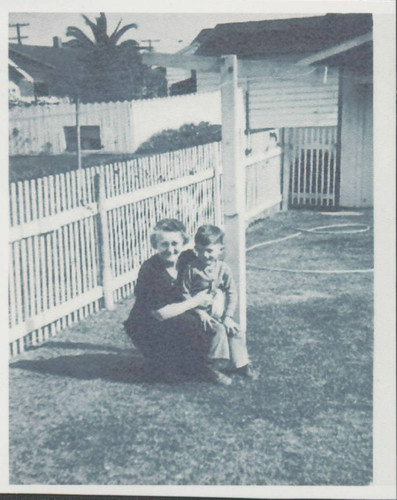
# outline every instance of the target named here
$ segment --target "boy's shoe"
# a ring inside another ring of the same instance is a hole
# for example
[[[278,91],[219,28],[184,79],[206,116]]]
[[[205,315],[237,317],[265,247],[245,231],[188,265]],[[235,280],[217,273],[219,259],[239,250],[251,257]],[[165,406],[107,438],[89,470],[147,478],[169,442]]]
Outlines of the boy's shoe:
[[[228,376],[212,368],[209,372],[209,380],[214,383],[218,385],[223,385],[228,386],[232,384],[232,379]]]
[[[247,364],[243,366],[238,368],[229,367],[226,371],[228,373],[234,373],[243,376],[252,380],[257,380],[259,376],[259,373],[253,368],[251,364]]]

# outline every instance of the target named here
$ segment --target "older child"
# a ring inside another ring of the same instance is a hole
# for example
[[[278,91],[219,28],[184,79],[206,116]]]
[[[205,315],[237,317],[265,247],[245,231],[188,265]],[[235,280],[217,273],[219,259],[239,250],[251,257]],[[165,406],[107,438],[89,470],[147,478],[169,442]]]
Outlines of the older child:
[[[211,292],[214,297],[213,305],[202,304],[193,309],[200,318],[207,332],[214,340],[210,349],[210,357],[214,359],[218,358],[229,359],[229,370],[255,379],[257,375],[250,365],[246,345],[245,335],[234,320],[233,316],[237,303],[237,292],[229,266],[221,260],[224,252],[224,232],[219,228],[212,225],[203,225],[198,230],[194,238],[196,258],[189,263],[182,272],[181,282],[185,298],[194,297],[205,291]]]

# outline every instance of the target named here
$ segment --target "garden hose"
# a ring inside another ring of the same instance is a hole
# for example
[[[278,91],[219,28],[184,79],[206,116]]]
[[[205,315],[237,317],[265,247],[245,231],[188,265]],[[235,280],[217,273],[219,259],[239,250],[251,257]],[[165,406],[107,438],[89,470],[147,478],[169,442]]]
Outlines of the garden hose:
[[[369,225],[349,223],[351,224],[337,224],[322,226],[318,226],[307,229],[295,228],[299,231],[288,236],[272,240],[265,241],[251,246],[246,249],[247,252],[251,251],[257,248],[284,241],[300,236],[304,232],[317,235],[326,234],[352,234],[368,232],[370,229]],[[279,268],[264,266],[258,266],[247,263],[247,267],[260,270],[264,270],[274,272],[300,273],[311,274],[345,274],[370,273],[374,271],[374,268],[366,269],[340,270],[326,270],[322,269],[306,270]],[[359,228],[350,230],[323,231],[327,229],[343,227],[350,227],[355,226]]]

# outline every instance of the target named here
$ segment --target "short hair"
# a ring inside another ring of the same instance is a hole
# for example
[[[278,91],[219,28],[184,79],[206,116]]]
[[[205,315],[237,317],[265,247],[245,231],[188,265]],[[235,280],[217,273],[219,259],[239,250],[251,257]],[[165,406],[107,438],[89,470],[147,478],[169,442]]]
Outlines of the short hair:
[[[224,239],[224,232],[219,227],[212,225],[203,225],[198,228],[194,238],[195,244],[201,245],[205,246],[213,244],[219,244],[223,245]]]
[[[177,232],[181,234],[184,245],[189,241],[188,235],[187,237],[185,225],[177,219],[162,219],[156,223],[150,236],[150,241],[153,248],[157,248],[157,233],[161,231],[170,232]]]

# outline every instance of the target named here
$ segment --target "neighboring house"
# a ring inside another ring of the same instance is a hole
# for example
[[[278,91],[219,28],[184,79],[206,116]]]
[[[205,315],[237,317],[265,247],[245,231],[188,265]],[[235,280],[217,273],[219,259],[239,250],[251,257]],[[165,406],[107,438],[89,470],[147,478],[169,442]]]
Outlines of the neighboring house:
[[[21,92],[21,96],[26,95],[38,97],[44,96],[67,97],[71,96],[75,90],[75,75],[81,75],[84,70],[84,65],[79,59],[80,55],[78,50],[62,46],[58,37],[54,37],[54,47],[16,44],[9,44],[9,79],[18,85]],[[33,85],[26,92],[26,78],[22,78],[18,76],[18,72],[24,75],[29,75],[30,81]]]
[[[74,98],[79,95],[81,102],[111,102],[162,96],[166,94],[165,68],[150,69],[141,63],[140,56],[133,44],[118,46],[115,57],[101,59],[91,52],[78,47],[70,41],[63,44],[59,37],[53,37],[53,46],[43,46],[16,44],[9,44],[9,80],[21,86],[21,93],[25,81],[16,70],[23,71],[33,79],[33,90],[28,94],[36,97],[47,96],[53,96],[61,98]]]
[[[373,169],[372,148],[372,14],[328,14],[323,16],[236,23],[220,24],[212,29],[202,30],[189,46],[173,57],[159,54],[150,55],[154,64],[196,69],[197,93],[220,88],[220,72],[201,68],[199,55],[207,62],[228,54],[235,54],[238,59],[238,83],[244,92],[245,102],[245,126],[247,132],[269,128],[337,127],[337,167],[334,175],[337,182],[336,204],[343,206],[372,206],[372,173]],[[295,72],[288,73],[285,69],[289,65],[295,66]],[[275,69],[263,76],[266,65]]]
[[[13,60],[9,58],[8,62],[9,76],[9,91],[13,96],[18,97],[30,97],[35,95],[34,80],[32,76],[17,65]]]

